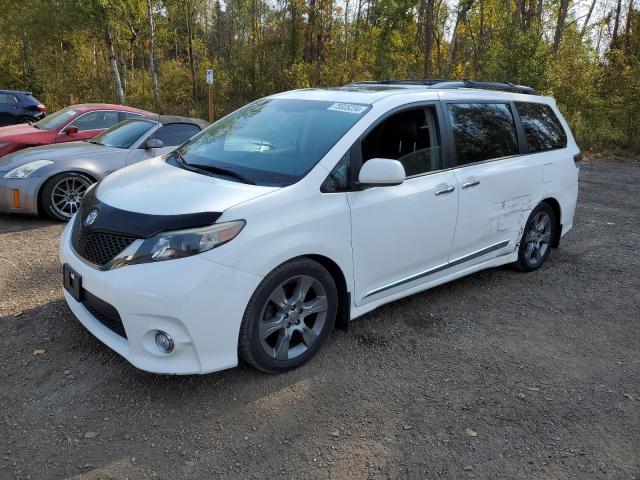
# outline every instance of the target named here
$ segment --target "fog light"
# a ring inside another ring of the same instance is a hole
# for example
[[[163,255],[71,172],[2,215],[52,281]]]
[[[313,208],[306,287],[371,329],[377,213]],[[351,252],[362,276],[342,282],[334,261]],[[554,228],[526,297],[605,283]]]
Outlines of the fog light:
[[[155,336],[156,345],[157,345],[159,349],[166,353],[172,352],[174,348],[174,341],[167,333],[162,331],[158,331]]]

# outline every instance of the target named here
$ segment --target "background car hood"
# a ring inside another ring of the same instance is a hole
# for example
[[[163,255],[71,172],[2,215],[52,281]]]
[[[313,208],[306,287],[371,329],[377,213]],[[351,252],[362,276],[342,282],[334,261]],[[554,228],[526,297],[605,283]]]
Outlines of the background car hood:
[[[230,207],[277,190],[277,187],[267,187],[246,184],[196,173],[166,164],[159,156],[117,171],[106,177],[98,186],[96,192],[97,199],[115,208],[134,212],[158,215],[175,215],[202,212],[222,212]]]
[[[0,158],[0,171],[7,171],[35,160],[49,160],[57,162],[67,159],[79,159],[91,157],[99,155],[121,155],[129,150],[93,144],[81,141],[76,141],[29,148],[15,152]]]
[[[28,136],[32,139],[34,135],[48,136],[55,132],[48,130],[40,130],[28,124],[17,124],[1,127],[0,128],[0,141],[14,142],[19,143],[23,140],[23,137]]]

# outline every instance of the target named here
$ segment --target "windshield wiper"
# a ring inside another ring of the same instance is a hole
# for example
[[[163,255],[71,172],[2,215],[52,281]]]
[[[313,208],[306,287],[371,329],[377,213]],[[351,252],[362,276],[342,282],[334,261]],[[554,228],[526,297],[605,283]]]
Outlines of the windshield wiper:
[[[208,165],[198,164],[193,164],[187,163],[179,152],[176,152],[176,156],[179,164],[182,167],[189,170],[219,174],[231,177],[241,181],[242,182],[248,184],[255,185],[255,183],[248,178],[232,170],[220,167]]]

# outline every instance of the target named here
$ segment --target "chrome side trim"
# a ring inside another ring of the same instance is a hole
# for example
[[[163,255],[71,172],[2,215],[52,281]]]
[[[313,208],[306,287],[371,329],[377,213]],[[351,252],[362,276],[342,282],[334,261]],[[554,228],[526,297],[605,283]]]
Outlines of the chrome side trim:
[[[482,249],[467,255],[416,274],[409,276],[387,285],[380,287],[369,292],[362,298],[362,300],[382,292],[419,279],[447,269],[487,254],[505,247],[510,243],[509,240],[505,240]]]

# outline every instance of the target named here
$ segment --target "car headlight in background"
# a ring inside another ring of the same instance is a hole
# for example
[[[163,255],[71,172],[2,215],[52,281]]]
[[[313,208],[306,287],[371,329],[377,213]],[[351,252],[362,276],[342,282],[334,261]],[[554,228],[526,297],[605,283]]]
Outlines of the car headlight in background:
[[[176,231],[162,232],[144,241],[127,264],[149,263],[186,257],[202,253],[224,244],[237,236],[246,224],[245,220],[236,220],[200,228]]]
[[[20,166],[15,168],[4,175],[4,178],[26,178],[39,169],[46,166],[55,163],[48,160],[37,160]]]

